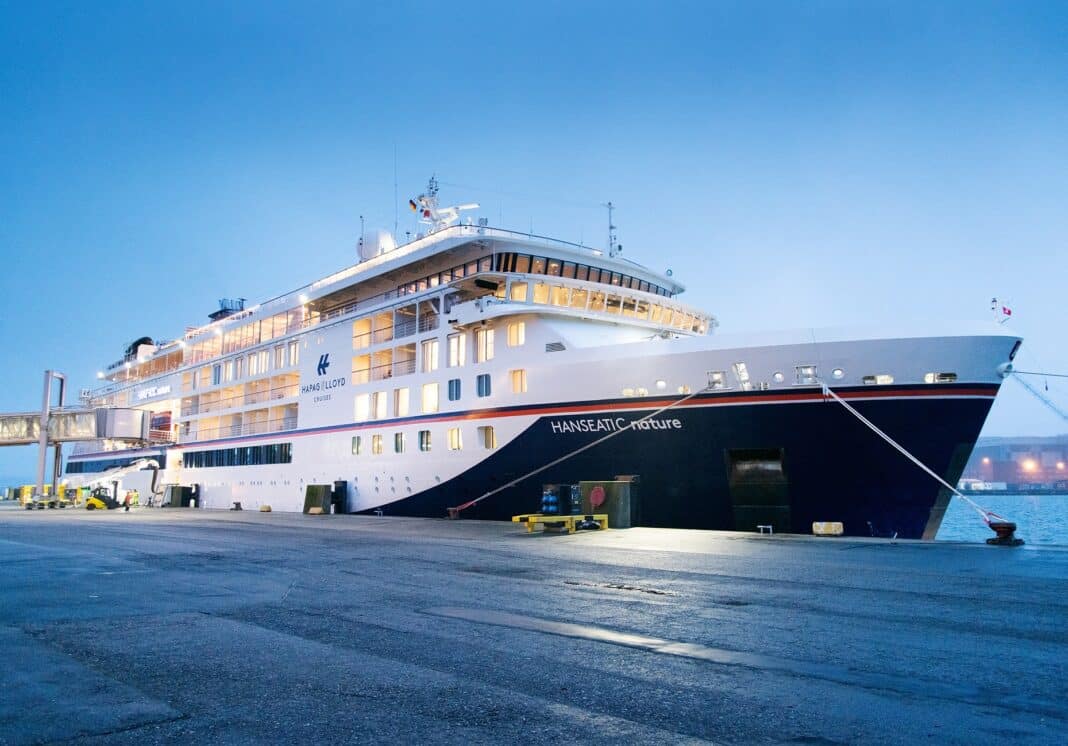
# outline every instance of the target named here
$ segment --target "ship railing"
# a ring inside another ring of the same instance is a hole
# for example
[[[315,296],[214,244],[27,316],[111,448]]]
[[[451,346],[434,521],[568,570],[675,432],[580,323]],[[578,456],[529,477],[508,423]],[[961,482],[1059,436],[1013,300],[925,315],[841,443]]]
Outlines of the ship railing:
[[[289,416],[281,418],[245,423],[238,423],[210,428],[201,428],[182,435],[179,440],[183,443],[214,440],[225,438],[267,434],[277,432],[283,432],[297,428],[297,416]]]

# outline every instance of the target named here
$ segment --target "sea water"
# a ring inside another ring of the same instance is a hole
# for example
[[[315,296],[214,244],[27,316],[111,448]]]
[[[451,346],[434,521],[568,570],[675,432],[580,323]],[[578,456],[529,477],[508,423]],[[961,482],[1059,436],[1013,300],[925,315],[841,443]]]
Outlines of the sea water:
[[[1068,494],[1020,495],[1010,495],[990,493],[968,495],[971,499],[985,509],[996,513],[1008,520],[1017,524],[1016,536],[1033,545],[1068,545]],[[955,497],[950,502],[936,540],[982,542],[994,535],[974,509],[967,502]]]

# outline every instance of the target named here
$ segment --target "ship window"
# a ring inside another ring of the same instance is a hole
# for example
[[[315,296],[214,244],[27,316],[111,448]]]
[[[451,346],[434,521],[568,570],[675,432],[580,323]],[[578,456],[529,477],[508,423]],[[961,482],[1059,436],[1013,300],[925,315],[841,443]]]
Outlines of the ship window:
[[[525,344],[525,322],[520,321],[508,324],[508,346],[513,347]]]
[[[817,366],[813,365],[801,365],[795,367],[795,378],[796,384],[803,385],[808,385],[817,383],[817,379],[818,373]]]
[[[842,368],[836,368],[832,370],[832,374],[833,378],[838,379],[842,379],[844,375],[844,372]]]
[[[406,417],[409,413],[409,389],[408,387],[394,389],[394,417]]]
[[[279,345],[274,348],[274,367],[276,370],[285,367],[285,349],[283,345]]]
[[[465,362],[465,356],[466,348],[464,335],[460,333],[448,335],[448,367],[455,367],[463,366]]]
[[[680,385],[677,390],[678,394],[683,395],[688,395],[692,393],[691,387],[687,385]]]
[[[726,381],[726,376],[724,371],[708,371],[708,389],[719,390],[727,388]]]
[[[551,258],[548,262],[546,275],[555,276],[560,276],[561,270],[561,263],[557,260],[553,260]]]
[[[562,270],[562,276],[569,279],[575,279],[576,267],[575,263],[569,262],[564,262]]]
[[[603,312],[605,308],[606,297],[604,292],[598,290],[590,292],[590,298],[589,309],[590,311]]]
[[[528,273],[530,270],[530,257],[526,255],[520,254],[516,257],[515,271],[522,273]]]
[[[643,280],[639,285],[639,290],[642,291],[647,292],[650,290],[650,286],[648,282]]]
[[[863,383],[867,385],[883,385],[892,384],[894,380],[893,376],[889,374],[879,374],[875,375],[867,375],[863,377]]]
[[[457,428],[449,428],[447,432],[448,448],[450,450],[462,450],[462,433],[460,428],[456,427]]]
[[[371,450],[372,454],[377,455],[381,455],[383,452],[383,439],[381,435],[372,435]]]
[[[527,292],[528,284],[524,282],[512,282],[510,289],[510,298],[512,301],[523,302],[527,301]]]
[[[497,448],[497,440],[493,426],[480,426],[478,429],[479,440],[485,450],[491,450]]]
[[[405,449],[405,433],[401,432],[396,432],[394,435],[394,447],[395,453],[404,453]]]
[[[439,365],[439,345],[437,339],[429,339],[421,342],[422,362],[422,372],[428,373],[438,369]]]
[[[930,372],[925,374],[924,379],[926,383],[949,383],[956,382],[958,377],[956,373],[949,373],[945,372],[939,373]]]
[[[739,382],[743,384],[748,383],[750,379],[746,364],[743,362],[738,362],[733,364],[733,369],[735,376]]]
[[[422,390],[422,411],[425,413],[434,413],[439,411],[439,391],[437,383],[428,383],[423,385]]]
[[[607,296],[606,305],[606,313],[618,314],[622,304],[620,295],[611,294]]]
[[[633,397],[635,394],[635,389],[632,387],[624,387],[621,392],[623,397]]]
[[[773,380],[777,383],[783,383],[785,379],[784,373],[780,372],[775,372],[773,375]]]
[[[491,395],[491,379],[490,374],[482,374],[478,376],[476,381],[477,385],[477,397],[487,397]]]
[[[423,452],[427,452],[431,450],[431,431],[427,430],[420,430],[418,434],[419,442],[419,450]]]
[[[573,288],[571,292],[571,300],[570,304],[571,308],[585,310],[589,295],[588,291],[584,289]]]
[[[371,403],[372,417],[375,419],[386,419],[387,415],[387,393],[384,391],[377,391],[372,394]]]
[[[544,304],[548,302],[549,294],[549,288],[547,284],[542,282],[539,282],[534,284],[533,303]]]
[[[552,288],[552,297],[551,304],[557,306],[568,306],[568,288],[560,285],[554,285]]]
[[[620,273],[612,272],[611,277],[610,284],[617,286],[621,285],[621,277]]]
[[[575,278],[584,281],[588,280],[589,274],[589,267],[585,265],[579,264],[576,268],[576,273]]]
[[[635,392],[637,396],[641,397],[648,396],[649,392],[647,388],[643,387],[638,387]]]
[[[541,257],[533,257],[531,261],[531,273],[538,274],[545,274],[546,268],[546,260]]]
[[[357,435],[352,437],[351,442],[351,449],[352,455],[361,455],[362,449],[362,440],[361,436]]]
[[[633,298],[628,296],[623,299],[623,303],[622,312],[624,316],[631,317],[636,316],[636,300]]]
[[[461,379],[457,378],[448,380],[448,399],[451,401],[458,401],[461,397]]]
[[[589,267],[589,282],[600,282],[600,276],[601,272],[599,268],[593,267]]]
[[[525,369],[516,369],[509,372],[510,374],[513,393],[527,393],[527,378]]]
[[[354,419],[357,423],[367,421],[370,417],[370,395],[365,393],[356,395],[355,402]]]
[[[476,354],[476,363],[481,363],[490,360],[494,357],[494,330],[491,328],[480,328],[475,331]]]
[[[222,368],[220,364],[215,364],[212,368],[212,385],[217,385],[221,383],[222,377]]]
[[[490,257],[483,257],[477,261],[479,271],[491,271],[491,261]]]
[[[299,361],[299,347],[298,342],[295,340],[288,343],[288,363],[291,367],[297,365]]]
[[[234,360],[234,378],[239,379],[243,377],[244,359],[243,357],[239,357]]]

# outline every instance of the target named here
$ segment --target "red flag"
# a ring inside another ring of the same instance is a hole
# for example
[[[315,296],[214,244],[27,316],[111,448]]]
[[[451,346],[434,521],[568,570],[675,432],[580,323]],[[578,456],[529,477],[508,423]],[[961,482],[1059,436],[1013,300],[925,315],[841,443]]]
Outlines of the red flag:
[[[1003,315],[1007,316],[1011,316],[1013,314],[1012,313],[1011,309],[1005,306],[1002,306],[1002,311]]]

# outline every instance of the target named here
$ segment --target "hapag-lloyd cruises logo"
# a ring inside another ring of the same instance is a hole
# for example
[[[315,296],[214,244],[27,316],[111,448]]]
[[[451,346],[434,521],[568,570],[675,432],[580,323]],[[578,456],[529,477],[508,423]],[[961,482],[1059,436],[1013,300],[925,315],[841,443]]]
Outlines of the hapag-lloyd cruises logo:
[[[347,385],[347,378],[343,377],[338,377],[330,379],[321,380],[301,385],[301,395],[316,392],[324,392]],[[325,353],[320,356],[316,369],[317,375],[321,377],[327,375],[330,366],[329,353]],[[325,393],[315,397],[312,402],[316,403],[330,400],[331,394]]]

